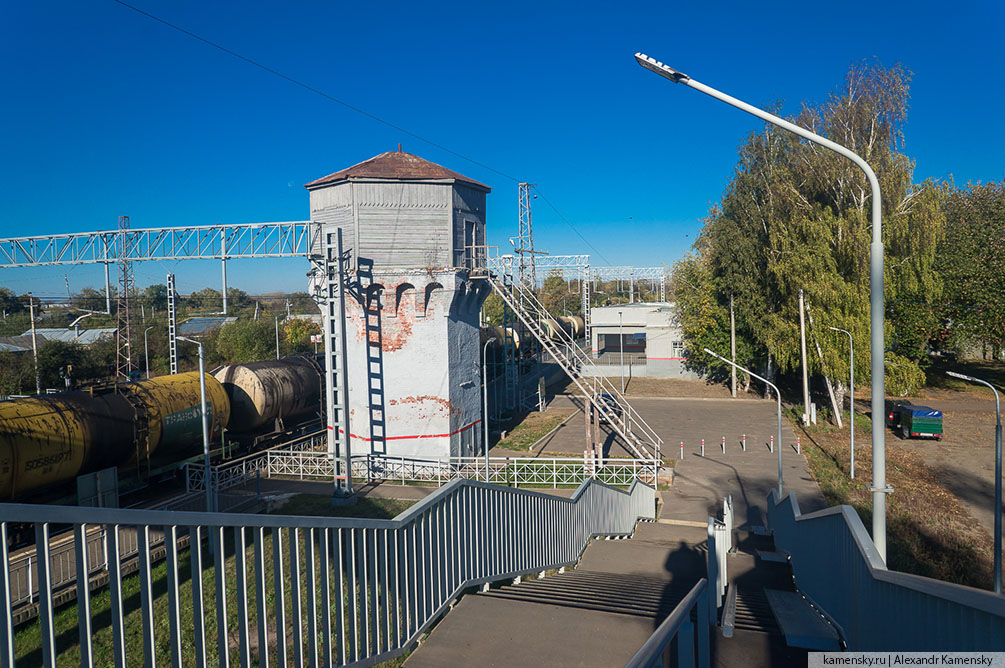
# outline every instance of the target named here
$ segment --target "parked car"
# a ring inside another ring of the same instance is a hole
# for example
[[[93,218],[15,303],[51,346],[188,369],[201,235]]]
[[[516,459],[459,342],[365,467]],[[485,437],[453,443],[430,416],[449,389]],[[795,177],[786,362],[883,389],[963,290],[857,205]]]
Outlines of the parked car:
[[[915,437],[928,437],[940,441],[943,435],[943,412],[928,407],[886,400],[886,423],[904,439]]]

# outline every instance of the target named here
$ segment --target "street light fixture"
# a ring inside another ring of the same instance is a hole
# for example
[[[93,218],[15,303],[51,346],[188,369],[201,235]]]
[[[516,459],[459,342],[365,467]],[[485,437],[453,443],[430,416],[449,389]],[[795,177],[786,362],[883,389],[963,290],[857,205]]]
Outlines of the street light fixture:
[[[850,475],[851,479],[855,479],[855,449],[854,445],[855,433],[854,421],[855,419],[854,396],[854,357],[853,338],[850,332],[846,330],[834,327],[828,327],[834,331],[842,332],[848,336],[850,348],[850,428]]]
[[[783,494],[782,443],[782,423],[781,400],[780,392],[776,386],[768,380],[737,364],[713,352],[709,348],[704,348],[704,352],[760,380],[770,387],[775,391],[777,400],[777,426],[778,480],[778,498],[780,502]]]
[[[870,248],[870,315],[872,395],[873,495],[873,541],[881,558],[886,562],[886,494],[893,492],[886,482],[885,461],[885,420],[875,418],[884,414],[885,383],[884,366],[884,319],[883,250],[881,230],[881,196],[879,183],[872,169],[860,156],[838,144],[801,127],[694,80],[687,75],[641,53],[634,55],[641,66],[675,83],[681,83],[831,150],[849,159],[863,170],[869,182],[872,196],[871,201],[872,241]]]
[[[997,389],[989,382],[967,375],[948,370],[947,375],[967,381],[984,385],[991,389],[995,396],[996,412],[995,451],[995,482],[994,521],[994,570],[993,581],[995,594],[1002,594],[1002,428],[1000,408],[1000,399]]]
[[[192,343],[198,346],[199,377],[200,383],[201,413],[202,421],[204,460],[204,485],[206,492],[206,511],[211,512],[217,510],[213,503],[213,486],[211,476],[210,458],[209,421],[205,380],[205,370],[203,344],[191,338],[176,336],[177,340]]]
[[[150,380],[150,369],[148,347],[147,332],[154,327],[152,325],[144,330],[144,350],[145,356],[146,374],[146,378]]]
[[[488,345],[497,341],[496,337],[492,337],[487,340],[483,346],[483,363],[482,367],[483,387],[483,404],[484,438],[485,466],[486,482],[489,482],[489,435],[487,387],[488,380],[487,375],[487,349]]]

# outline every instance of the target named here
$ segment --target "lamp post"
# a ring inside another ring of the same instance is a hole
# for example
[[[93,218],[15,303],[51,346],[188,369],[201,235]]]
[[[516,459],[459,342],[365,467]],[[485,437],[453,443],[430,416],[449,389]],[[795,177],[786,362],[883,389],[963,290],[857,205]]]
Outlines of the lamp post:
[[[488,345],[496,341],[495,336],[487,340],[483,346],[483,363],[482,367],[483,387],[483,410],[484,432],[485,466],[486,482],[489,482],[489,436],[488,411],[487,386],[488,379],[487,376],[487,349]]]
[[[176,340],[189,342],[198,346],[199,373],[204,457],[204,485],[206,492],[206,504],[207,512],[216,511],[213,502],[214,497],[210,463],[209,421],[205,380],[205,369],[203,343],[186,337],[176,336]]]
[[[621,379],[621,393],[624,394],[625,390],[624,365],[624,353],[623,318],[622,316],[623,312],[619,310],[618,314],[619,316],[619,347],[620,357]]]
[[[153,326],[149,326],[144,331],[144,351],[145,355],[146,377],[148,380],[150,377],[150,369],[149,360],[148,345],[147,334],[149,330],[153,328]]]
[[[993,576],[994,590],[996,594],[1002,594],[1002,428],[1000,408],[1000,398],[997,390],[991,383],[965,374],[949,371],[946,375],[975,383],[982,384],[990,388],[994,392],[996,408],[995,451],[995,487],[994,516],[994,572]]]
[[[777,400],[777,426],[778,480],[778,498],[781,502],[783,491],[782,446],[782,423],[781,400],[780,392],[776,386],[768,380],[737,364],[713,352],[707,348],[704,348],[704,352],[760,380],[770,387],[775,391]]]
[[[881,558],[886,561],[886,495],[893,490],[887,486],[885,468],[885,420],[875,419],[884,414],[885,381],[884,368],[884,318],[883,251],[881,228],[881,196],[879,183],[872,169],[860,156],[840,145],[783,119],[696,81],[685,74],[638,52],[635,59],[645,68],[675,83],[681,83],[831,150],[849,159],[864,171],[871,189],[872,242],[870,248],[870,315],[872,396],[873,496],[873,541]]]
[[[855,433],[854,423],[855,419],[854,396],[854,359],[853,338],[850,332],[846,330],[834,327],[828,327],[832,330],[842,332],[848,336],[850,348],[850,428],[850,476],[853,480],[855,476],[855,449],[854,445]]]

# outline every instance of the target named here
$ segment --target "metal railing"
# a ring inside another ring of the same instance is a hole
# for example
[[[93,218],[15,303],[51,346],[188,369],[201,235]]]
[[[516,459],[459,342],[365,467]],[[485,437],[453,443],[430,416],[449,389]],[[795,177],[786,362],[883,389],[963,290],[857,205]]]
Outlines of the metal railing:
[[[326,430],[322,430],[293,440],[271,449],[253,453],[210,468],[210,473],[213,479],[213,489],[221,491],[245,484],[259,474],[266,475],[269,453],[273,451],[323,453],[328,447]],[[205,467],[203,463],[187,462],[182,468],[187,492],[204,490]]]
[[[596,355],[591,355],[590,359],[593,366],[626,366],[646,366],[648,360],[646,353],[624,353],[623,363],[621,353],[615,352],[602,352]]]
[[[77,584],[79,663],[124,666],[127,638],[142,638],[144,665],[162,663],[227,666],[232,658],[244,666],[286,665],[289,657],[298,665],[372,665],[401,655],[416,642],[465,590],[479,584],[576,564],[591,537],[631,535],[638,520],[655,517],[655,489],[637,482],[627,491],[589,480],[569,498],[457,479],[391,520],[339,519],[0,504],[0,557],[8,564],[8,524],[14,521],[34,525],[39,562],[41,655],[44,667],[56,666],[58,662],[49,558],[50,532],[58,525],[72,523]],[[105,530],[111,554],[117,554],[123,532],[134,531],[138,545],[140,611],[126,622],[123,605],[123,580],[117,559],[110,562],[110,628],[95,628],[86,576],[90,569],[84,542],[95,526]],[[9,571],[5,567],[0,578],[0,651],[5,665],[13,665],[15,655]],[[166,583],[151,579],[151,532],[163,531],[166,538]],[[94,656],[94,633],[111,633],[111,656]],[[190,574],[182,572],[176,538],[188,533]],[[157,598],[155,588],[166,584],[166,601]],[[202,546],[207,538],[214,560]],[[234,555],[225,559],[228,544]]]
[[[708,597],[709,589],[709,581],[703,578],[696,584],[634,656],[630,659],[624,668],[669,668],[675,666],[682,668],[708,668],[710,664],[710,626],[707,621],[709,605]],[[676,661],[673,660],[671,648],[676,639]],[[692,622],[692,613],[696,618]]]
[[[630,486],[636,479],[655,485],[660,463],[654,460],[611,458],[598,460],[578,458],[489,457],[487,472],[485,457],[457,457],[438,459],[423,459],[400,456],[367,454],[352,457],[351,468],[353,477],[361,480],[442,485],[456,479],[468,479],[521,487],[557,487],[576,486],[590,479],[616,486]],[[328,453],[305,450],[299,451],[269,450],[247,459],[238,465],[212,468],[210,473],[219,491],[245,484],[254,477],[331,480],[335,473],[333,463]],[[186,489],[191,492],[203,490],[204,468],[195,464],[186,464]]]
[[[493,288],[540,344],[562,368],[584,396],[588,398],[600,415],[606,418],[631,451],[643,459],[658,457],[663,440],[631,406],[615,385],[602,375],[591,375],[588,382],[580,372],[582,368],[593,363],[592,356],[584,351],[570,335],[560,328],[550,334],[544,331],[541,323],[553,319],[551,315],[539,300],[533,290],[519,281],[513,281],[512,286],[506,285],[502,277],[489,272],[487,276]],[[507,264],[489,254],[489,266],[506,271]],[[597,400],[597,392],[610,395],[617,407],[610,406],[606,400]]]
[[[847,505],[833,507],[801,516],[795,496],[791,493],[780,501],[773,490],[768,499],[768,515],[777,550],[788,551],[797,587],[831,618],[847,642],[849,651],[1005,651],[1005,597],[989,592],[919,576],[887,570],[869,534],[855,510]]]

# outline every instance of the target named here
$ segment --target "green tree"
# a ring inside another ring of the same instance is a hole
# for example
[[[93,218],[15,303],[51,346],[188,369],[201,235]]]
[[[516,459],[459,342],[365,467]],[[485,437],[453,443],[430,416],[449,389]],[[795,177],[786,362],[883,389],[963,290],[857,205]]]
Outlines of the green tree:
[[[166,309],[168,301],[168,293],[167,286],[163,284],[155,284],[147,287],[143,293],[143,302],[148,308],[152,308],[160,310]]]
[[[193,292],[187,298],[188,303],[191,308],[201,311],[213,310],[217,311],[222,309],[222,297],[220,292],[208,287],[201,290]]]
[[[105,293],[90,287],[85,287],[75,294],[71,300],[72,306],[79,309],[91,311],[105,311],[107,304]],[[112,308],[114,313],[116,290],[111,288]]]
[[[27,309],[26,303],[26,299],[18,297],[15,293],[8,288],[4,287],[0,287],[0,315],[4,314],[9,315],[20,313]]]
[[[253,320],[249,319],[242,319],[225,326],[216,331],[212,338],[208,337],[203,341],[207,348],[212,344],[220,359],[228,363],[245,363],[275,358],[275,341],[274,322],[270,319]]]
[[[302,352],[310,352],[314,351],[314,345],[311,341],[311,337],[322,333],[321,328],[316,322],[300,318],[290,318],[282,323],[281,330],[281,337],[282,351],[287,354]],[[319,345],[319,349],[324,347]]]
[[[492,326],[500,326],[503,322],[503,317],[504,303],[501,297],[493,291],[486,299],[482,307],[485,321]]]
[[[943,312],[949,336],[948,346],[959,349],[970,343],[977,344],[986,358],[989,353],[998,359],[1005,348],[1005,181],[986,184],[970,184],[965,188],[955,189],[946,197],[947,231],[938,254],[938,267],[945,280],[947,304]]]
[[[291,304],[291,312],[295,314],[316,314],[319,309],[313,298],[306,292],[294,292],[289,295],[289,299]]]
[[[565,281],[561,269],[552,269],[545,279],[539,292],[541,302],[548,312],[556,317],[567,314],[567,308],[571,296],[574,309],[579,303],[570,292],[569,284]]]
[[[847,376],[846,349],[827,338],[829,325],[852,331],[861,366],[855,375],[868,379],[869,341],[869,311],[870,189],[862,171],[847,159],[769,124],[763,131],[752,133],[740,147],[738,165],[720,204],[711,211],[695,247],[702,272],[697,278],[710,282],[702,291],[720,313],[726,309],[726,334],[728,338],[728,303],[733,295],[740,359],[772,360],[782,372],[799,367],[798,291],[803,290],[815,320],[810,334],[820,340],[824,358],[822,366],[814,354],[808,360],[811,370],[828,372],[836,381]],[[791,120],[854,150],[873,167],[882,187],[887,298],[890,304],[933,304],[939,299],[943,283],[934,268],[936,249],[944,228],[943,189],[935,183],[912,184],[913,162],[902,152],[902,126],[906,117],[910,74],[899,65],[888,69],[867,61],[851,67],[843,86],[817,107],[806,106]],[[888,340],[912,365],[922,358],[934,322],[929,307],[888,309]],[[687,320],[696,314],[683,308],[684,330],[702,329]]]

